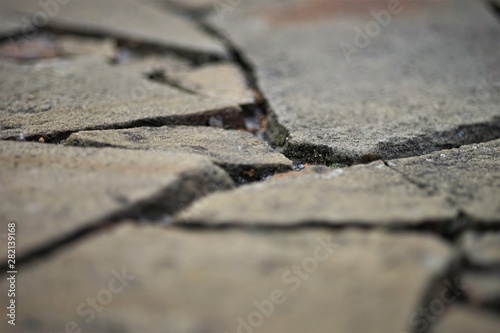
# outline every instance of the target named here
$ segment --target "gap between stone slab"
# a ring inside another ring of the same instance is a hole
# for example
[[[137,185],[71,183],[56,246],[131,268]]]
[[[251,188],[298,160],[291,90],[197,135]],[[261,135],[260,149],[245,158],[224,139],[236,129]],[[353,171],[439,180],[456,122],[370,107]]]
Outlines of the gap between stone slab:
[[[219,63],[227,60],[226,58],[216,55],[186,49],[179,47],[161,45],[150,42],[141,42],[103,33],[98,30],[91,31],[89,30],[83,31],[76,28],[59,27],[52,25],[39,28],[31,33],[36,34],[50,34],[56,37],[62,36],[85,37],[99,39],[112,39],[116,44],[117,49],[124,48],[137,54],[138,56],[152,54],[169,55],[186,60],[195,68],[205,65]],[[20,32],[0,37],[0,43],[22,39],[27,33]],[[118,59],[112,59],[109,64],[119,64]],[[26,62],[31,60],[20,60]]]

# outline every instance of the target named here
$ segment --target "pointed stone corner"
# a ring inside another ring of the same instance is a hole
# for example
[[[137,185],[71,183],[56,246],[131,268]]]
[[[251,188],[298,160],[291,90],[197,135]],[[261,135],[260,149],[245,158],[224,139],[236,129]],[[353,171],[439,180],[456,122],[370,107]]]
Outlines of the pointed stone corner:
[[[84,331],[99,332],[111,329],[121,331],[126,327],[138,332],[199,332],[201,328],[216,332],[241,332],[256,329],[267,332],[330,332],[334,326],[336,332],[367,332],[382,333],[408,331],[413,314],[429,281],[441,277],[455,258],[451,247],[435,237],[401,233],[395,235],[381,232],[306,230],[299,232],[201,232],[141,226],[120,225],[114,229],[97,235],[59,253],[45,261],[25,267],[17,276],[19,291],[16,301],[20,303],[16,328],[40,331],[59,331],[70,321]],[[92,321],[89,312],[92,308],[87,302],[90,296],[104,308]],[[5,319],[0,324],[3,333],[7,324]],[[2,279],[0,285],[2,291],[8,282]]]
[[[233,182],[223,170],[213,165],[204,157],[185,154],[106,149],[66,147],[34,143],[4,142],[0,143],[0,220],[5,223],[15,222],[22,235],[18,240],[17,254],[18,258],[32,251],[74,234],[80,230],[96,225],[96,223],[123,216],[144,217],[173,213],[193,200],[213,191],[228,189],[233,186]]]
[[[283,153],[292,159],[312,163],[366,163],[380,158],[389,159],[420,155],[447,148],[500,138],[500,116],[498,108],[500,101],[498,42],[500,35],[498,19],[484,2],[474,1],[320,1],[294,1],[267,1],[254,7],[243,2],[216,13],[209,19],[209,24],[229,38],[252,66],[261,90],[272,111],[269,124],[274,142],[284,146]],[[292,46],[294,52],[283,52]]]
[[[223,168],[235,179],[259,179],[279,171],[291,170],[293,163],[280,153],[276,152],[264,142],[258,140],[248,132],[208,127],[167,126],[158,128],[144,127],[131,129],[98,131],[90,131],[74,133],[66,141],[66,145],[103,147],[107,146],[123,148],[191,153],[207,156],[215,163]]]

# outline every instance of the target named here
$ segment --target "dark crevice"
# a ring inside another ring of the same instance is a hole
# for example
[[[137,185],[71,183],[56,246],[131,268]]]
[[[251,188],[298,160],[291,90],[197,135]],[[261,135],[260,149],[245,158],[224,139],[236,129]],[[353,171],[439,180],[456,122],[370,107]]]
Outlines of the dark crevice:
[[[461,289],[461,282],[459,277],[459,273],[464,265],[462,256],[457,256],[451,259],[444,271],[435,276],[429,281],[426,289],[417,307],[412,310],[414,311],[408,320],[411,332],[416,333],[428,333],[432,331],[432,327],[446,316],[446,309],[454,304],[464,303],[466,301],[464,290]],[[437,303],[445,309],[439,309],[441,313],[436,312],[433,307],[433,303]],[[442,297],[445,290],[445,298]]]
[[[282,146],[284,142],[284,138],[288,137],[288,131],[278,123],[269,103],[258,83],[257,76],[255,72],[254,67],[241,51],[232,43],[230,39],[207,23],[200,21],[194,21],[203,31],[224,43],[229,52],[231,58],[241,69],[245,75],[246,80],[248,87],[254,91],[255,97],[255,103],[254,107],[259,110],[264,117],[262,117],[262,124],[261,128],[264,129],[262,136],[263,140],[273,147]]]
[[[498,2],[494,0],[488,0],[487,3],[491,9],[496,18],[500,20],[500,2]]]
[[[223,128],[230,129],[244,129],[244,121],[241,109],[238,107],[227,107],[229,108],[208,111],[191,115],[180,116],[176,115],[170,116],[140,119],[132,121],[107,125],[84,127],[78,129],[74,129],[70,131],[62,131],[47,133],[39,133],[28,135],[22,135],[22,140],[19,135],[2,138],[3,140],[40,142],[51,143],[60,143],[68,138],[71,134],[83,131],[100,130],[127,129],[141,127],[185,126],[211,126],[213,119],[217,119],[217,123],[222,125]]]
[[[31,39],[40,34],[45,34],[52,35],[55,39],[59,36],[65,36],[86,37],[100,39],[111,39],[115,41],[117,48],[125,49],[132,52],[138,56],[143,56],[151,54],[160,55],[169,55],[186,60],[194,67],[200,66],[213,63],[217,63],[227,60],[225,56],[214,54],[173,46],[169,46],[149,41],[140,41],[132,40],[97,29],[92,30],[88,29],[83,30],[69,27],[59,27],[51,23],[51,24],[30,32],[24,32],[14,33],[0,38],[0,43],[22,41]],[[111,64],[120,64],[120,59],[112,59]]]

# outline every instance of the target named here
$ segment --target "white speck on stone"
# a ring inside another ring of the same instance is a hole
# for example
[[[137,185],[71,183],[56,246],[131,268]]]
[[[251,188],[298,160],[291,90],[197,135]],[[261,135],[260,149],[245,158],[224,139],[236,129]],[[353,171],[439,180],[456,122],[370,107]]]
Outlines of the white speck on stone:
[[[25,141],[25,137],[23,133],[22,132],[18,135],[17,140],[18,141]]]
[[[445,154],[440,154],[441,159],[442,158],[446,158],[448,156]]]
[[[430,163],[434,162],[433,159],[431,159],[427,158],[426,161],[427,162],[432,162]]]
[[[341,169],[335,169],[327,174],[323,177],[321,178],[329,179],[334,178],[343,174],[343,170]]]
[[[396,167],[396,164],[392,162],[388,162],[388,166],[392,167]]]

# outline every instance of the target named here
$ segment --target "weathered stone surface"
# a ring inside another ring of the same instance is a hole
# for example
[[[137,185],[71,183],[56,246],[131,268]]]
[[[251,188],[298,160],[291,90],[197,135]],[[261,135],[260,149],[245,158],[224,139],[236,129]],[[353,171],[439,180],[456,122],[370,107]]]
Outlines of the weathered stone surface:
[[[212,97],[185,91],[169,84],[162,84],[148,78],[146,73],[139,71],[136,67],[116,66],[105,63],[99,58],[80,57],[69,61],[62,59],[41,61],[33,65],[22,65],[6,62],[0,63],[0,75],[3,79],[0,83],[0,110],[3,114],[0,120],[0,138],[14,138],[19,136],[36,139],[40,136],[52,138],[80,130],[133,127],[139,125],[185,124],[200,125],[208,125],[210,117],[219,117],[222,124],[237,127],[244,127],[241,110],[238,105],[248,103],[248,97],[241,95],[239,89],[227,90],[225,94]],[[224,90],[222,83],[220,87],[216,92]],[[236,90],[236,96],[230,93]]]
[[[35,26],[46,26],[83,33],[87,33],[111,36],[122,39],[154,44],[178,50],[222,57],[226,57],[226,51],[223,44],[218,40],[202,31],[194,24],[181,16],[168,12],[166,8],[158,8],[150,3],[131,0],[72,0],[60,5],[53,1],[46,5],[37,0],[26,1],[8,0],[3,0],[4,5],[25,13],[24,17]]]
[[[349,224],[353,223],[370,224],[419,224],[433,222],[446,222],[458,218],[460,212],[465,212],[469,218],[479,223],[498,223],[500,219],[500,191],[498,162],[500,150],[500,140],[488,143],[464,147],[423,156],[390,161],[388,166],[381,162],[341,169],[336,169],[327,174],[313,175],[279,181],[271,181],[244,187],[231,192],[216,194],[203,199],[203,209],[199,209],[197,204],[180,213],[179,222],[192,222],[222,224],[240,223],[257,224],[285,224],[310,223]]]
[[[124,332],[283,332],[402,332],[409,326],[408,318],[418,305],[429,283],[442,275],[454,258],[451,248],[437,238],[407,234],[392,235],[378,232],[345,231],[259,232],[228,231],[224,232],[200,232],[125,225],[103,233],[65,250],[45,261],[23,268],[16,277],[19,288],[16,299],[19,305],[15,330],[2,319],[0,325],[2,332],[30,332],[63,331],[68,322],[74,321],[84,332],[119,331]],[[96,312],[86,303],[89,298],[95,298],[100,311]],[[121,283],[113,275],[123,273],[134,278]],[[7,280],[1,279],[0,290],[4,293]],[[249,317],[254,326],[247,329],[237,326],[248,325]],[[280,304],[270,306],[271,299]],[[101,307],[100,299],[107,303]],[[365,265],[359,265],[361,257]]]
[[[445,150],[424,156],[390,161],[390,165],[417,183],[424,185],[428,190],[446,193],[450,200],[462,210],[469,218],[486,223],[500,223],[500,139],[486,143],[464,146],[457,149]]]
[[[101,147],[106,146],[135,149],[160,150],[174,152],[184,152],[204,155],[210,157],[213,162],[222,167],[234,177],[243,178],[258,178],[277,171],[291,169],[292,162],[263,142],[258,140],[251,134],[246,132],[207,127],[192,127],[179,126],[175,127],[163,127],[157,128],[143,127],[132,129],[97,131],[80,132],[72,134],[66,141],[68,145]]]
[[[464,234],[460,241],[461,247],[470,262],[476,265],[485,267],[492,266],[500,266],[500,232],[487,232],[483,234],[479,234],[474,232],[469,232]],[[500,198],[497,194],[496,199]]]
[[[429,194],[415,185],[409,182],[401,175],[380,162],[375,162],[371,164],[343,169],[336,169],[327,174],[311,175],[281,180],[274,180],[242,187],[233,191],[209,196],[180,213],[176,223],[239,224],[290,225],[306,223],[322,223],[339,225],[350,224],[391,225],[412,224],[416,225],[426,222],[447,221],[454,218],[458,212],[441,196]]]
[[[500,86],[498,82],[500,25],[487,4],[475,1],[436,1],[400,2],[396,14],[390,15],[388,1],[347,1],[306,0],[300,1],[281,2],[282,6],[256,7],[246,10],[247,4],[239,5],[221,15],[214,14],[211,23],[218,30],[226,34],[253,66],[262,91],[273,110],[269,124],[273,138],[277,143],[285,144],[284,153],[289,157],[305,161],[328,163],[338,162],[353,163],[418,155],[450,147],[493,139],[500,136]],[[371,14],[373,10],[380,16],[383,9],[387,15],[377,19]],[[346,57],[345,49],[355,52]]]
[[[493,333],[500,331],[500,320],[494,315],[490,313],[481,311],[463,306],[454,306],[450,311],[446,313],[442,319],[431,329],[431,333],[451,332],[456,333],[468,333],[472,332]]]
[[[469,302],[477,306],[485,306],[498,307],[500,304],[500,269],[484,272],[466,272],[462,278],[463,283],[466,287],[466,294]]]
[[[115,216],[142,214],[147,208],[148,214],[159,213],[171,213],[204,194],[219,189],[226,189],[232,187],[232,182],[225,172],[212,164],[204,157],[191,155],[156,152],[68,147],[43,144],[0,141],[0,219],[2,225],[12,221],[17,223],[18,232],[23,236],[18,238],[17,251],[18,257],[56,240],[62,239],[84,228]]]

